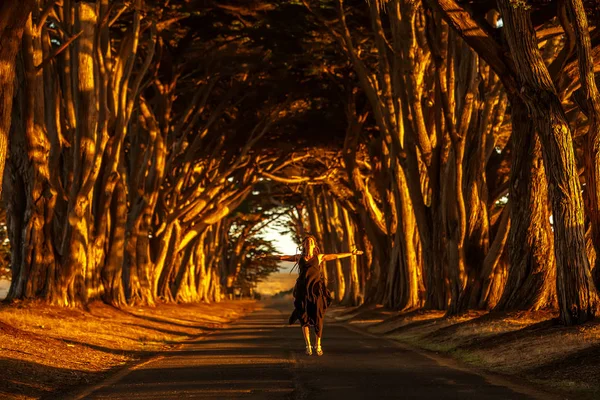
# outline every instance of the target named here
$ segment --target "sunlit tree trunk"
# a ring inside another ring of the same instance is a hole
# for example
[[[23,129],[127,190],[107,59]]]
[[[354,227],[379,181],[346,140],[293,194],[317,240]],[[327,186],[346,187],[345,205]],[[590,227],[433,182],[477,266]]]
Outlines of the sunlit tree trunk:
[[[35,11],[23,49],[25,89],[18,112],[23,116],[23,142],[15,141],[15,154],[26,152],[35,163],[28,166],[15,158],[15,166],[20,163],[21,171],[31,170],[23,178],[22,185],[26,193],[30,186],[34,201],[26,203],[23,215],[35,215],[45,208],[44,246],[34,250],[37,234],[26,240],[16,232],[12,233],[14,241],[15,270],[20,272],[48,268],[41,279],[28,278],[32,283],[40,281],[45,289],[27,294],[14,290],[15,297],[42,297],[55,304],[72,305],[101,298],[118,306],[124,302],[120,278],[124,245],[123,232],[128,209],[123,197],[127,191],[123,178],[122,143],[140,84],[152,56],[152,45],[130,91],[129,82],[134,67],[140,24],[140,0],[134,6],[134,25],[119,41],[120,49],[115,57],[107,24],[109,8],[108,0],[96,3],[65,0],[58,8],[51,2],[42,13]],[[37,219],[26,218],[17,225],[35,227]],[[109,151],[104,152],[110,135]],[[48,23],[45,18],[52,18],[53,24]],[[39,256],[47,261],[39,263]]]
[[[161,247],[161,252],[157,261],[155,275],[156,295],[164,300],[168,302],[174,300],[171,291],[170,284],[174,278],[174,274],[177,266],[181,261],[179,252],[177,250],[181,240],[181,227],[178,221],[176,219],[169,233],[163,238],[160,239],[165,241],[164,242]]]
[[[470,269],[467,264],[466,251],[465,247],[467,238],[467,208],[464,190],[465,182],[464,159],[467,134],[473,111],[472,106],[475,100],[475,92],[477,88],[477,79],[478,57],[471,52],[467,52],[465,59],[465,78],[456,80],[453,60],[459,56],[458,50],[462,44],[455,43],[451,34],[449,41],[448,79],[440,73],[439,67],[436,71],[436,76],[440,92],[445,124],[449,133],[451,145],[451,151],[445,171],[445,183],[442,193],[442,203],[446,205],[444,217],[445,222],[447,261],[446,268],[450,286],[450,303],[448,309],[449,314],[456,314],[464,310],[468,303],[469,277]]]
[[[521,95],[530,112],[530,116],[534,120],[541,139],[544,164],[546,169],[554,226],[554,241],[557,271],[557,293],[561,321],[567,325],[585,322],[596,314],[598,305],[598,296],[591,276],[589,262],[586,255],[583,201],[573,147],[571,131],[553,83],[540,55],[535,38],[535,33],[530,17],[530,11],[525,4],[514,4],[506,0],[500,0],[499,4],[509,45],[522,85]]]
[[[199,238],[195,250],[195,260],[197,272],[197,288],[198,298],[203,301],[209,303],[208,292],[210,277],[207,268],[207,262],[206,251],[207,249],[206,238],[212,234],[203,233]],[[206,232],[210,232],[212,228],[208,228]]]
[[[596,83],[594,58],[592,54],[592,47],[586,11],[582,0],[568,0],[563,3],[568,10],[567,14],[571,22],[578,57],[579,71],[579,77],[582,93],[586,103],[579,106],[587,117],[589,125],[584,146],[585,174],[586,186],[584,191],[587,201],[587,216],[590,221],[592,243],[596,254],[600,254],[600,95]],[[600,267],[600,257],[596,257],[595,263],[591,265],[592,269]]]
[[[24,89],[18,96],[13,131],[10,186],[15,195],[9,198],[8,210],[10,214],[11,242],[13,246],[12,266],[13,276],[8,299],[42,297],[54,302],[60,297],[61,272],[57,265],[55,246],[56,237],[52,224],[56,199],[56,194],[50,182],[49,154],[51,150],[51,143],[44,129],[44,88],[43,71],[36,71],[35,66],[41,64],[42,56],[41,40],[30,17],[27,22],[23,39],[23,69]]]
[[[344,297],[341,303],[352,306],[361,305],[364,299],[364,295],[361,293],[363,288],[362,283],[359,278],[359,264],[365,262],[357,257],[351,257],[349,261],[350,270],[348,274],[349,278],[348,282],[348,286]],[[355,249],[358,249],[355,232],[355,227],[348,211],[344,208],[341,209],[343,217],[344,229],[346,233],[348,249],[351,251]]]
[[[390,271],[390,274],[395,273],[397,282],[396,285],[389,288],[389,296],[394,296],[390,304],[395,308],[406,310],[414,309],[422,307],[424,300],[424,290],[421,266],[418,262],[416,243],[419,239],[414,212],[412,205],[404,172],[398,167],[395,181],[396,203],[398,219],[398,226],[392,252],[397,249],[398,253],[396,261],[398,264],[395,272]]]
[[[337,205],[330,197],[323,193],[321,197],[323,204],[323,224],[327,239],[325,240],[326,246],[323,252],[328,253],[339,253],[343,252],[345,235],[342,226],[343,221],[340,218]],[[330,269],[333,273],[328,273],[330,283],[333,283],[334,293],[334,297],[337,302],[341,302],[344,296],[346,289],[346,279],[344,269],[345,264],[340,259],[328,262]]]
[[[123,249],[126,248],[125,240],[127,213],[126,190],[123,180],[119,180],[116,185],[114,196],[111,203],[111,214],[113,218],[112,226],[109,235],[110,247],[102,269],[102,278],[104,289],[103,299],[106,303],[114,305],[118,307],[124,305],[126,301],[124,292],[122,276],[124,257],[124,253]]]
[[[21,40],[28,17],[31,13],[35,6],[35,0],[26,0],[24,1],[5,1],[0,4],[0,194],[2,191],[2,182],[4,175],[4,167],[8,150],[8,140],[12,117],[12,107],[16,76],[16,68],[15,59],[20,47]]]

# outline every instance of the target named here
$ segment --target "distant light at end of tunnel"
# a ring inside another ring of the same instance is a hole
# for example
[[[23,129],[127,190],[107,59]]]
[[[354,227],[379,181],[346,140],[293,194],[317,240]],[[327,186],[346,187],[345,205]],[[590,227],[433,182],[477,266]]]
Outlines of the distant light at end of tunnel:
[[[509,199],[508,195],[505,195],[496,201],[496,205],[505,205],[507,204]]]

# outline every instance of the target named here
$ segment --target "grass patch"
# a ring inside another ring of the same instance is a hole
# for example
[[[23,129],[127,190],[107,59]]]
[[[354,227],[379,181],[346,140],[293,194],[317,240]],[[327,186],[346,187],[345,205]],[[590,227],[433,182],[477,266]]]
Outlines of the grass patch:
[[[561,392],[571,394],[575,398],[583,398],[596,399],[600,398],[600,388],[596,385],[580,381],[568,380],[549,381],[538,379],[531,379],[531,381],[537,384],[543,385]]]

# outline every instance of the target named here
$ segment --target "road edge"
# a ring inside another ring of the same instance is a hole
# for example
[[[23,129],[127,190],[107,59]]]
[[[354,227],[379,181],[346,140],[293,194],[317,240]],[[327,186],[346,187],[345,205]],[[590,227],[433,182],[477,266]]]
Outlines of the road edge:
[[[180,342],[172,348],[146,354],[135,360],[118,367],[104,371],[99,381],[90,385],[78,385],[63,392],[59,392],[49,393],[41,398],[42,400],[46,399],[79,400],[83,399],[104,387],[115,383],[132,372],[152,362],[160,360],[170,353],[179,349],[191,341],[198,341],[205,340],[213,334],[221,330],[226,328],[240,319],[264,307],[260,302],[255,302],[255,307],[245,313],[239,315],[223,324],[217,329],[205,332],[197,336],[191,336]]]
[[[460,371],[478,375],[493,385],[506,387],[518,393],[542,400],[563,400],[567,399],[559,394],[549,392],[548,389],[534,383],[526,381],[531,387],[525,386],[522,381],[517,383],[518,378],[513,376],[487,371],[480,371],[448,355],[441,354],[413,346],[404,342],[369,332],[358,327],[350,325],[348,322],[336,321],[330,321],[332,323],[343,327],[350,331],[372,338],[385,341],[406,351],[409,351],[432,360],[442,366]]]

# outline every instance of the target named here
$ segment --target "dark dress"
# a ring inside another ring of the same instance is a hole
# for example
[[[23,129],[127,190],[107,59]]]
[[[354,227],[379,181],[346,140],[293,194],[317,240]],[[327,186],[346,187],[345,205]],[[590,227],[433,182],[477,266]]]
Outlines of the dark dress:
[[[298,319],[303,326],[311,325],[315,327],[315,332],[318,337],[322,335],[324,314],[332,299],[330,294],[326,287],[318,262],[318,257],[315,256],[306,261],[303,256],[298,263],[299,269],[299,273],[294,290],[294,309],[288,323],[292,324]]]

